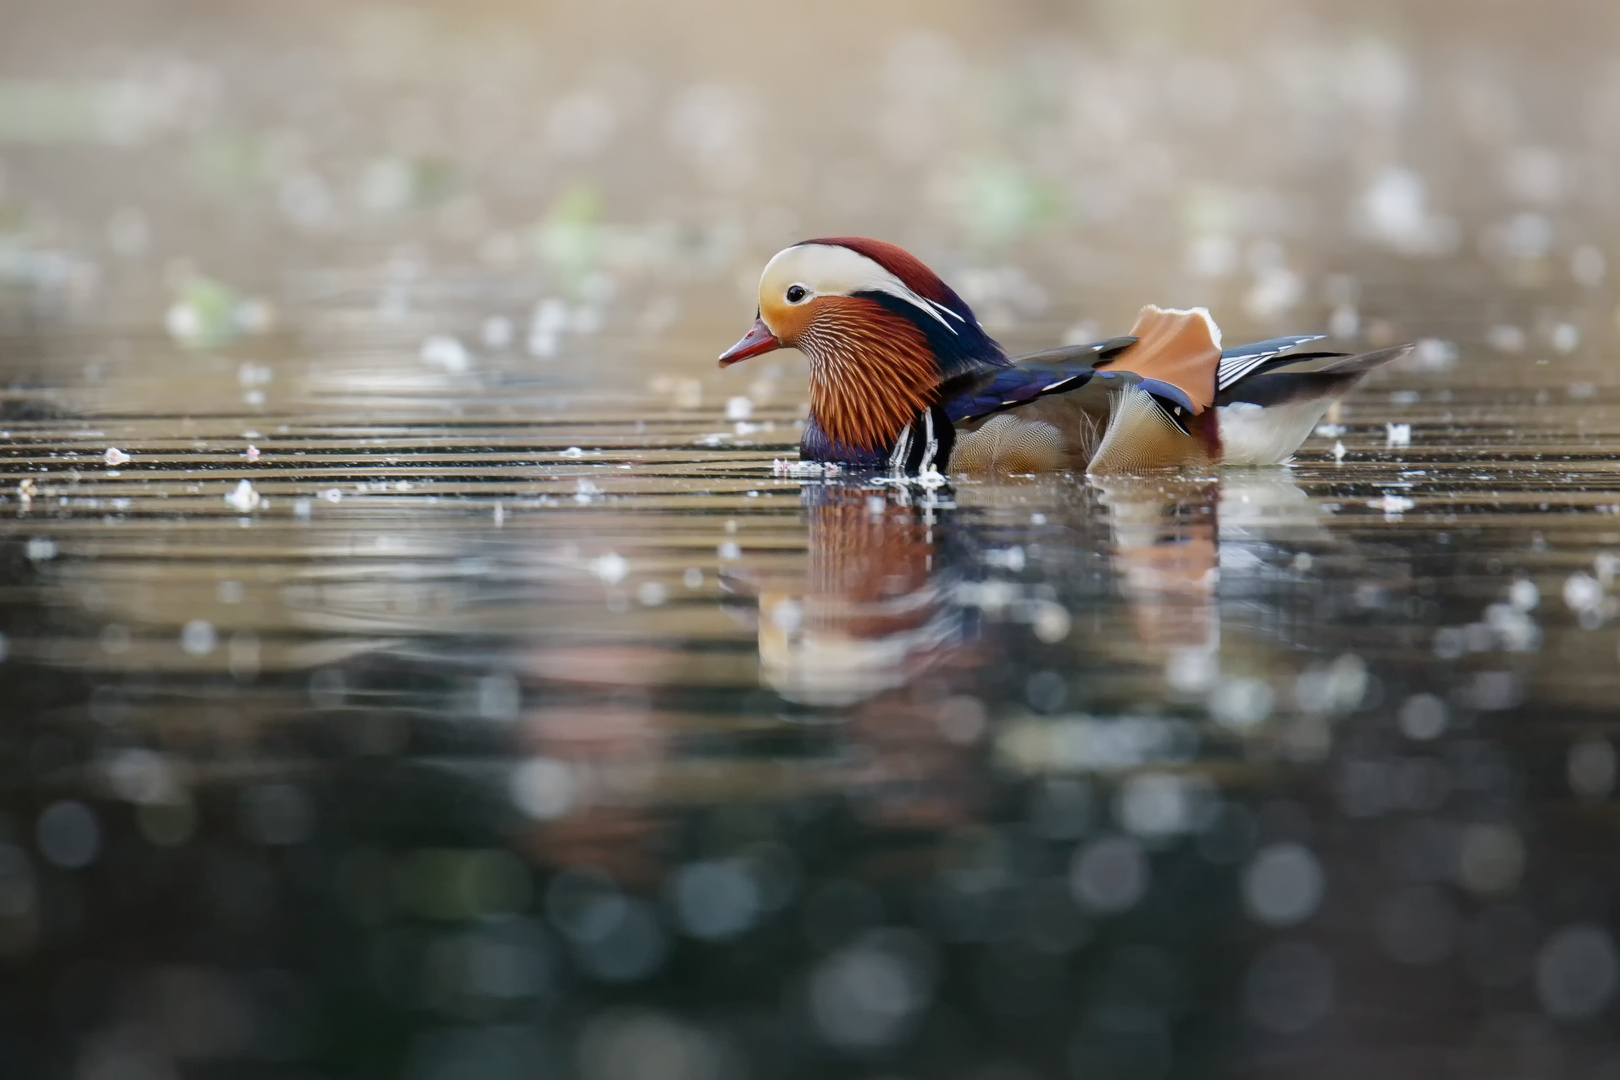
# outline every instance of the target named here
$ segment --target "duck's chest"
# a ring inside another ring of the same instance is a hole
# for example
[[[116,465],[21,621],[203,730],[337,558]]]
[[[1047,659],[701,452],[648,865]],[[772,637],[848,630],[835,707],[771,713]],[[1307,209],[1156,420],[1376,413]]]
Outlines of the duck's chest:
[[[800,458],[809,461],[834,462],[858,467],[879,468],[911,474],[923,473],[930,470],[945,471],[950,467],[957,438],[956,428],[942,405],[935,405],[919,412],[885,445],[869,449],[843,443],[828,435],[813,415],[807,423],[800,440]]]

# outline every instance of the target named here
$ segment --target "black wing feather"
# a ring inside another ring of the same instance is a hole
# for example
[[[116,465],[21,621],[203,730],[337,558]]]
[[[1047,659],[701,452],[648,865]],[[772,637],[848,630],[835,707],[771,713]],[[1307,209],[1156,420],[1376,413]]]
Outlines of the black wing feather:
[[[1308,342],[1318,340],[1326,335],[1317,334],[1280,337],[1237,347],[1223,351],[1217,370],[1217,390],[1224,390],[1256,371],[1263,364],[1282,353]]]

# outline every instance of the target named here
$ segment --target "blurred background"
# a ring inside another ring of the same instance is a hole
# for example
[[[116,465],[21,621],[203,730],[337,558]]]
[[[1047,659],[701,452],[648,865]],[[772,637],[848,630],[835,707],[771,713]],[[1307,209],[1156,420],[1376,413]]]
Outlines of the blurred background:
[[[644,326],[673,333],[748,304],[760,262],[793,239],[826,234],[876,234],[912,248],[951,277],[1008,334],[1040,321],[1119,321],[1146,297],[1207,302],[1229,322],[1280,324],[1342,308],[1340,330],[1353,326],[1361,288],[1375,289],[1386,334],[1417,333],[1398,305],[1418,280],[1432,299],[1480,301],[1487,280],[1545,288],[1602,283],[1616,191],[1616,14],[1604,3],[1511,4],[1185,3],[834,5],[812,13],[712,4],[672,10],[642,4],[192,5],[137,2],[9,6],[0,133],[5,150],[6,277],[77,314],[139,325],[178,281],[204,274],[272,302],[363,274],[434,266],[436,287],[485,275],[522,291],[633,290]],[[1522,324],[1544,312],[1485,311],[1487,325]]]
[[[652,1080],[1369,1076],[1620,1080],[1616,750],[1619,549],[1620,8],[1610,2],[1173,0],[760,4],[463,0],[458,4],[216,0],[0,0],[0,959],[0,1073],[79,1080],[215,1077]],[[1104,485],[1057,477],[931,491],[808,472],[793,461],[806,398],[801,361],[784,352],[720,373],[713,358],[749,326],[763,262],[798,239],[856,233],[903,244],[945,276],[1012,350],[1121,333],[1143,303],[1210,306],[1232,342],[1321,329],[1346,349],[1417,342],[1402,368],[1372,378],[1288,468]]]

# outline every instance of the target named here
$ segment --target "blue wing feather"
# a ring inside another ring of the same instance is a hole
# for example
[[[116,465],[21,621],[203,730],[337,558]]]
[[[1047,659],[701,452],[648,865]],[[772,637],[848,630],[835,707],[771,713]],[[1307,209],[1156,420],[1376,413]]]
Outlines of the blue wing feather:
[[[1061,347],[1023,356],[1014,361],[1014,365],[965,383],[954,390],[947,386],[942,404],[952,423],[960,423],[1024,404],[1046,395],[1077,390],[1096,378],[1115,379],[1118,373],[1095,371],[1093,365],[1122,351],[1136,341],[1135,337],[1118,337],[1090,344]]]
[[[948,417],[956,424],[1030,402],[1046,394],[1074,389],[1086,384],[1097,374],[1087,366],[1073,369],[1053,368],[1007,368],[945,399],[942,403]]]

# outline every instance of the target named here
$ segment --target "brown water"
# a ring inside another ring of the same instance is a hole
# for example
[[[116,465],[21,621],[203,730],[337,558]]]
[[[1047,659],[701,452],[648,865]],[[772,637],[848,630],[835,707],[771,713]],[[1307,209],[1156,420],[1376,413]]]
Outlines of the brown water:
[[[874,156],[853,132],[864,118],[817,126],[813,145],[750,157],[777,137],[764,85],[752,66],[719,88],[690,55],[649,67],[644,84],[610,64],[586,14],[548,16],[536,39],[559,41],[533,71],[494,32],[531,25],[486,11],[449,42],[414,36],[438,15],[293,13],[258,27],[244,13],[189,26],[180,44],[161,41],[181,8],[99,32],[126,44],[98,54],[67,15],[19,14],[8,74],[0,71],[0,1058],[6,1076],[117,1080],[203,1076],[486,1078],[1618,1077],[1614,722],[1620,631],[1620,383],[1613,362],[1611,74],[1583,49],[1602,41],[1603,13],[1570,4],[1562,16],[1597,37],[1551,56],[1511,16],[1466,48],[1437,45],[1425,19],[1279,27],[1252,11],[1258,43],[1206,55],[1143,29],[1020,10],[984,41],[975,15],[946,11],[922,34],[835,53],[848,86],[879,87],[909,150]],[[795,468],[804,370],[790,354],[720,373],[711,358],[745,328],[757,268],[803,232],[876,231],[925,249],[1015,347],[1127,324],[1143,299],[1211,302],[1233,339],[1332,326],[1347,346],[1422,340],[1403,368],[1378,373],[1321,429],[1290,467],[1098,482],[1074,476],[926,486]],[[99,83],[123,72],[146,107],[135,133],[78,127]],[[1180,166],[1144,132],[1187,130],[1247,149]],[[1199,74],[1187,88],[1108,82],[1170,49]],[[1361,73],[1339,82],[1279,59],[1284,46]],[[966,126],[953,148],[932,128],[905,127],[933,110]],[[469,132],[451,122],[468,99],[493,127]],[[647,149],[639,107],[674,134]]]

